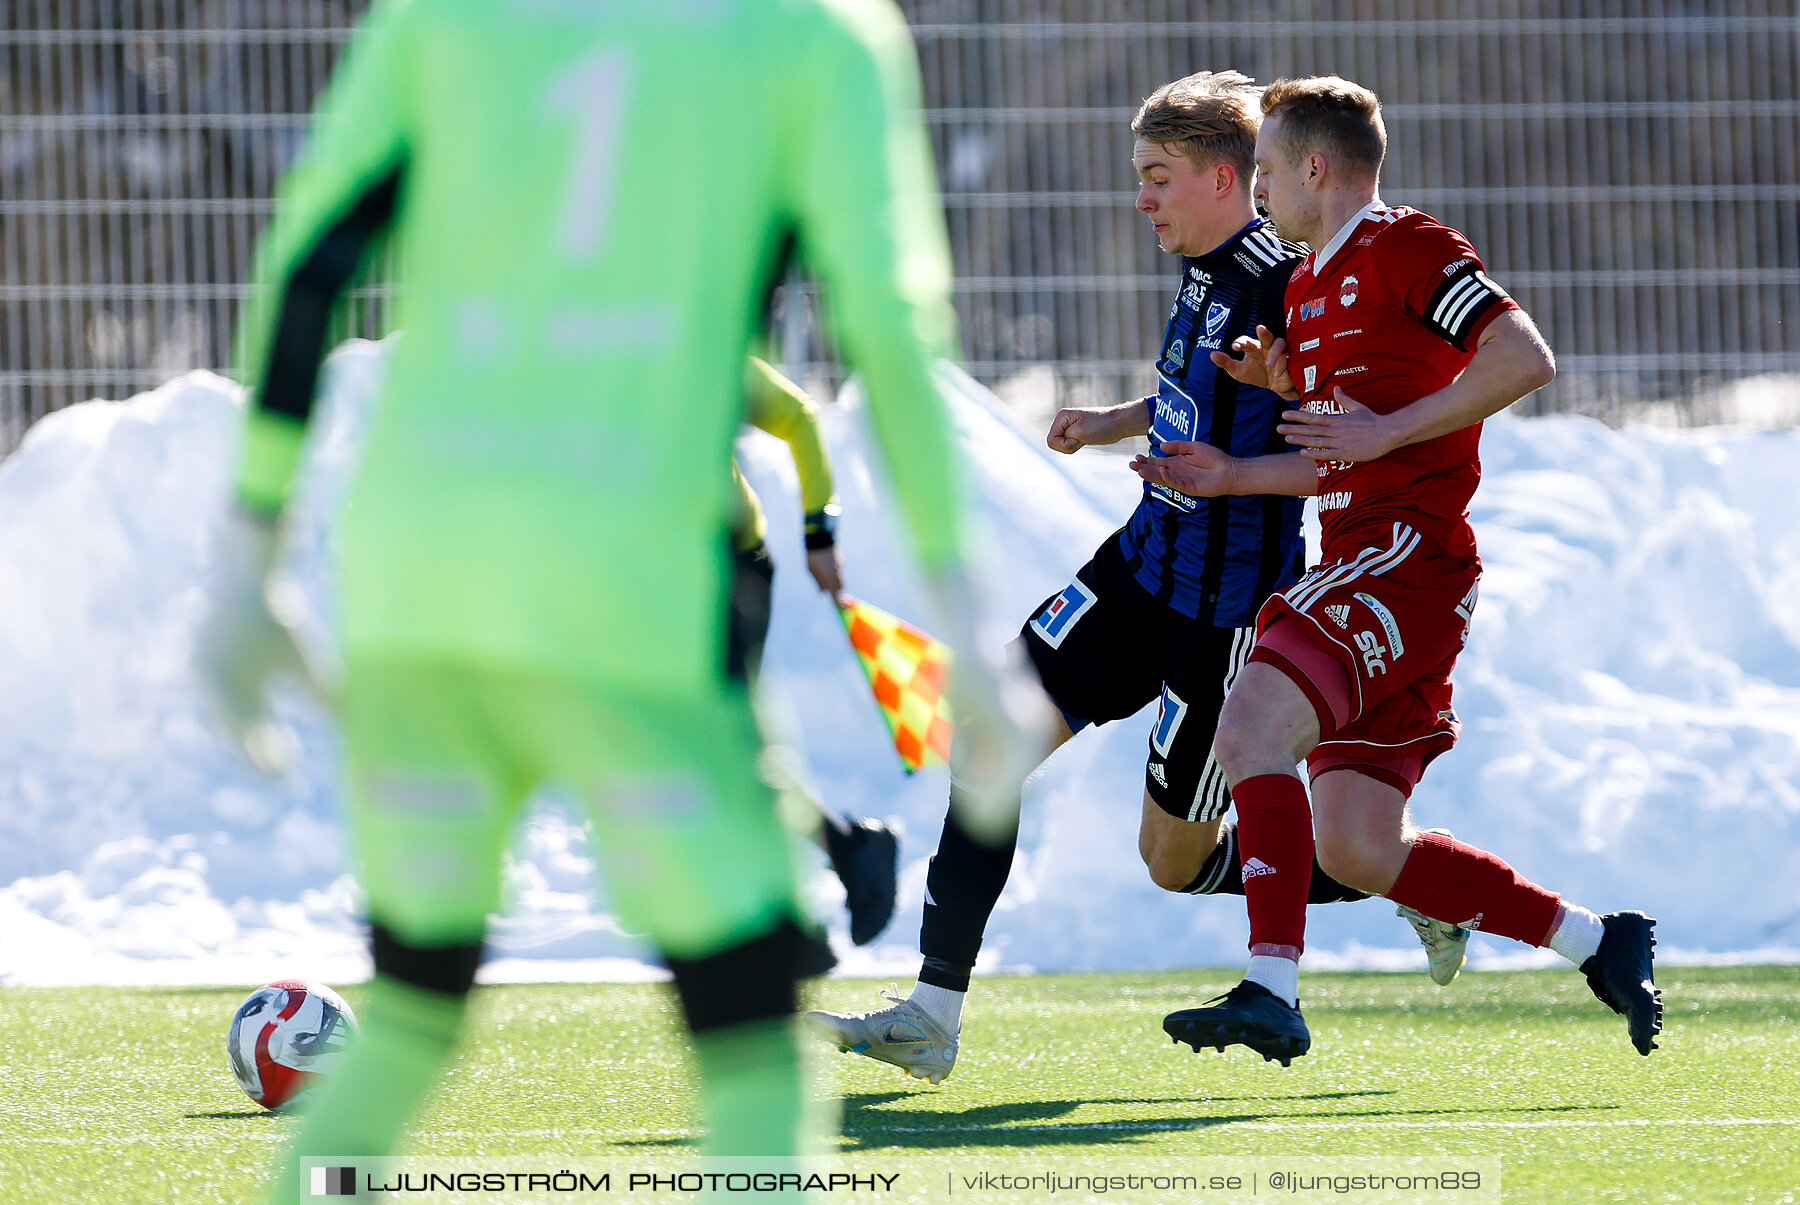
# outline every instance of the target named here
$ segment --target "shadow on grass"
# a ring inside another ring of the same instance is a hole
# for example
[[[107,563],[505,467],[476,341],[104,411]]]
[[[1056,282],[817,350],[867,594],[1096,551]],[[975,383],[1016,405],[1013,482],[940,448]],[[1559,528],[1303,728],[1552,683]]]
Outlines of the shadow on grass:
[[[1565,1105],[1532,1107],[1447,1109],[1443,1108],[1334,1110],[1294,1113],[1270,1110],[1241,1113],[1198,1112],[1194,1114],[1075,1122],[1062,1120],[1086,1105],[1199,1105],[1190,1098],[1100,1098],[984,1105],[961,1110],[913,1110],[882,1112],[881,1107],[911,1095],[900,1092],[849,1096],[844,1101],[844,1149],[982,1147],[1047,1147],[1061,1145],[1133,1144],[1160,1133],[1204,1130],[1233,1124],[1469,1115],[1535,1115],[1616,1110],[1618,1105]],[[1203,1103],[1209,1107],[1239,1099],[1318,1101],[1396,1094],[1389,1089],[1294,1095],[1276,1098],[1214,1098]]]
[[[278,1118],[284,1115],[274,1111],[264,1109],[260,1108],[192,1113],[184,1114],[185,1119],[228,1119],[251,1118]]]

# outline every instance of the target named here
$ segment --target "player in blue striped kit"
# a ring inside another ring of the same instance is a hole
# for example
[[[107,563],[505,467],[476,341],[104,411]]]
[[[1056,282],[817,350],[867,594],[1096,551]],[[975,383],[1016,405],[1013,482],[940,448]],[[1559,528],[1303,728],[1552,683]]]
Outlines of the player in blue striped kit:
[[[1233,825],[1222,821],[1232,799],[1210,747],[1223,698],[1254,643],[1254,618],[1266,597],[1296,581],[1303,570],[1302,505],[1293,497],[1194,498],[1152,483],[1124,528],[1107,540],[1065,589],[1043,602],[1012,647],[1014,655],[1029,658],[1064,720],[1056,746],[1087,726],[1129,717],[1160,696],[1161,708],[1150,736],[1139,843],[1152,880],[1170,892],[1242,894],[1244,877]],[[1046,442],[1061,453],[1148,434],[1153,450],[1166,440],[1201,440],[1244,458],[1289,450],[1276,427],[1287,404],[1269,385],[1271,363],[1282,364],[1283,293],[1304,248],[1282,241],[1255,211],[1251,191],[1260,89],[1240,73],[1190,75],[1153,92],[1132,123],[1139,210],[1148,215],[1162,251],[1181,256],[1182,274],[1158,359],[1158,393],[1106,409],[1064,409],[1054,419]],[[985,926],[1009,874],[1017,835],[995,847],[974,840],[951,813],[928,875],[918,985],[907,999],[871,1013],[808,1013],[813,1030],[842,1048],[899,1065],[917,1077],[940,1083],[955,1063],[962,1008]],[[1313,903],[1363,899],[1315,867],[1309,897]]]

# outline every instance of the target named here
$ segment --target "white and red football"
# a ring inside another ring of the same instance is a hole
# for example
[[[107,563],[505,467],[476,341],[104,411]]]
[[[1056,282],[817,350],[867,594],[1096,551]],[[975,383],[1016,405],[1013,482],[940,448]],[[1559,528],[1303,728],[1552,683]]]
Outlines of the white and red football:
[[[236,1081],[255,1103],[274,1111],[297,1103],[321,1075],[329,1073],[341,1059],[356,1026],[355,1016],[345,1001],[330,988],[307,980],[277,980],[251,993],[233,1014],[225,1046]]]

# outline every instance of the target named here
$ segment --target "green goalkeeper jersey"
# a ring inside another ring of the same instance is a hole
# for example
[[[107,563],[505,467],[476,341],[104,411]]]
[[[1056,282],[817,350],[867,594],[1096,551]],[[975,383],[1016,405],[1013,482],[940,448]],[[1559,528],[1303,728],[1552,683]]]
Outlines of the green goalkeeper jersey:
[[[425,658],[501,665],[659,693],[688,693],[720,679],[733,490],[730,446],[743,414],[745,356],[790,248],[827,287],[839,349],[866,382],[868,416],[917,551],[927,571],[958,562],[958,487],[944,412],[929,371],[953,340],[947,247],[918,109],[918,71],[907,29],[889,0],[378,0],[339,69],[262,248],[240,349],[252,399],[238,489],[244,504],[271,513],[285,505],[313,397],[330,306],[380,238],[391,233],[403,264],[397,342],[340,528],[343,638],[347,657]]]

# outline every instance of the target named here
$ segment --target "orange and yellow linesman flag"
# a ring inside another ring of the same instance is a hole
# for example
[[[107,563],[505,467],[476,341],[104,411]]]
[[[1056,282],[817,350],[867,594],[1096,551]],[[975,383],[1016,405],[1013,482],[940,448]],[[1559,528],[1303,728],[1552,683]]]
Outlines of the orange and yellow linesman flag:
[[[838,607],[850,640],[863,666],[907,774],[925,765],[948,763],[951,746],[953,716],[944,692],[953,656],[950,648],[917,628],[869,604],[845,595],[838,595]]]

